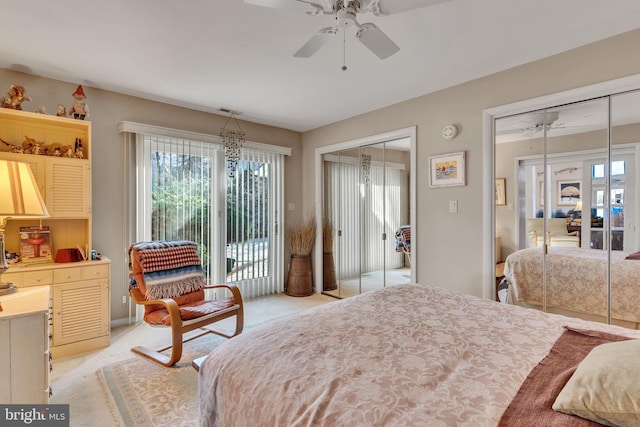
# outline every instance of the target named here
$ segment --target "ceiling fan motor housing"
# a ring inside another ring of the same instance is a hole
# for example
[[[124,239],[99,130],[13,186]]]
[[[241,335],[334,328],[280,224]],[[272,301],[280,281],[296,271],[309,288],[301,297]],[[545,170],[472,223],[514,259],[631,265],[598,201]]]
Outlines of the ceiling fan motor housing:
[[[344,8],[336,11],[336,22],[338,27],[345,29],[347,29],[357,25],[356,16],[356,12],[354,8]]]

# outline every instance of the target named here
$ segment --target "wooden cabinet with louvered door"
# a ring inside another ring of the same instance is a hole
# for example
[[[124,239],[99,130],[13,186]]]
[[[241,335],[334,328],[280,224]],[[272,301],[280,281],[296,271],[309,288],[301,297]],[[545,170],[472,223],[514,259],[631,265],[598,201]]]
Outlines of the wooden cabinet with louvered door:
[[[51,216],[61,218],[85,218],[91,214],[91,190],[90,186],[91,178],[90,162],[87,160],[50,157],[46,159],[45,167],[46,179],[45,202]]]
[[[87,261],[76,267],[60,268],[54,270],[54,281],[52,288],[53,311],[52,316],[52,332],[53,338],[51,351],[54,357],[61,357],[110,345],[110,262],[107,258],[99,261]]]
[[[50,234],[53,260],[60,249],[73,250],[78,248],[88,256],[93,248],[92,238],[91,177],[92,146],[91,139],[91,122],[9,109],[0,109],[0,137],[6,143],[0,143],[0,159],[29,163],[50,216],[45,218],[11,218],[7,223],[5,234],[6,251],[19,253],[22,248],[20,238],[22,227],[48,227]],[[51,353],[55,356],[64,356],[108,346],[110,339],[110,260],[71,262],[27,262],[23,259],[0,275],[3,280],[12,282],[19,289],[47,284],[50,288],[52,301],[51,318]],[[68,260],[61,256],[59,261]]]

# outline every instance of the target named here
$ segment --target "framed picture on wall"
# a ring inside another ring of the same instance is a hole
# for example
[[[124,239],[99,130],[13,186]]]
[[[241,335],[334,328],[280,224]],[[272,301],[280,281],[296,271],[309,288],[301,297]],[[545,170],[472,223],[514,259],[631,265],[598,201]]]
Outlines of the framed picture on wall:
[[[466,185],[465,160],[465,151],[461,152],[438,155],[429,157],[430,173],[430,187],[438,187],[461,186]]]
[[[495,178],[495,205],[506,205],[506,178]]]
[[[581,182],[577,181],[558,181],[557,193],[558,201],[558,206],[568,206],[575,205],[581,198]]]

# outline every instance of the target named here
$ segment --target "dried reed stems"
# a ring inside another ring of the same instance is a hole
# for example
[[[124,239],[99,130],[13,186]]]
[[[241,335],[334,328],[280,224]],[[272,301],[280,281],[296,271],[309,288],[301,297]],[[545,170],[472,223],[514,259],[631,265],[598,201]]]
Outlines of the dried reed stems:
[[[323,232],[323,252],[328,253],[332,252],[333,244],[333,235],[334,229],[332,223],[328,218],[323,221],[322,234]]]
[[[315,217],[311,216],[301,225],[289,228],[287,232],[289,242],[292,255],[301,256],[306,256],[310,255],[315,240],[316,224]]]

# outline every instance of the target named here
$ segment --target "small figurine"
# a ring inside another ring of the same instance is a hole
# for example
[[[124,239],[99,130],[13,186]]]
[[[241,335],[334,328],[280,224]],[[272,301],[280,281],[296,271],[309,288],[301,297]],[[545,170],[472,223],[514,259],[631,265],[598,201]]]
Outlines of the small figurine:
[[[72,146],[68,146],[65,148],[65,152],[63,154],[64,157],[73,158],[74,156],[74,150]]]
[[[53,150],[51,154],[52,156],[57,157],[61,157],[62,155],[62,151],[60,147],[58,146],[56,146]]]
[[[80,159],[84,159],[84,155],[83,148],[81,147],[79,147],[76,151],[74,155],[74,157]]]
[[[58,104],[56,116],[62,117],[66,117],[67,113],[66,112],[66,107],[62,104]]]
[[[74,98],[73,104],[68,114],[75,119],[84,120],[89,113],[89,108],[85,101],[86,97],[83,90],[82,86],[78,85],[77,89],[72,95]]]
[[[23,152],[27,154],[41,154],[41,148],[44,144],[44,142],[36,141],[36,139],[25,135],[24,137],[24,141],[22,145]],[[39,148],[34,148],[37,146]]]
[[[26,91],[25,87],[19,84],[12,84],[10,88],[5,97],[1,100],[1,104],[2,108],[8,108],[18,110],[22,110],[21,103],[27,101],[31,101],[30,97],[26,96]]]
[[[46,107],[42,105],[41,105],[36,108],[35,113],[43,114],[47,114]]]
[[[21,154],[24,152],[23,148],[20,147],[13,144],[9,143],[5,141],[0,138],[0,142],[1,142],[9,147],[9,152],[13,153],[17,153]]]

